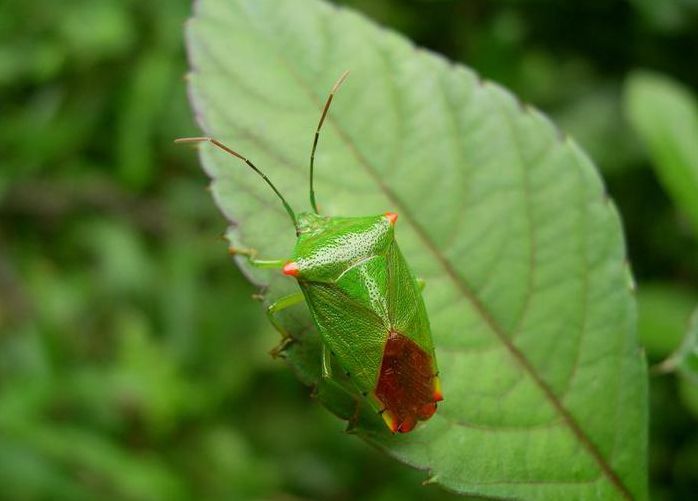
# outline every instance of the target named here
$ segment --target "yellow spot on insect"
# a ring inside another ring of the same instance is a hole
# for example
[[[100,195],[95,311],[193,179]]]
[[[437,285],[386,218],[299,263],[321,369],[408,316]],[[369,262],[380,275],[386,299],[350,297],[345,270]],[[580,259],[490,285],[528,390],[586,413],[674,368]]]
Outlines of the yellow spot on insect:
[[[381,414],[384,421],[393,434],[398,431],[398,424],[396,419],[390,411],[384,410]]]
[[[443,396],[440,379],[437,375],[434,378],[434,401],[436,402],[441,401],[443,400]]]

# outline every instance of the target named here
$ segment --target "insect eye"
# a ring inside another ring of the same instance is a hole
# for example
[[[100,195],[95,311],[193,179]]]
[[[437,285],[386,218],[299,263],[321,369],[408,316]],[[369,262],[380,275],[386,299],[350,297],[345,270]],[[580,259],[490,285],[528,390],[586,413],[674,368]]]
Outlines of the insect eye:
[[[398,214],[393,212],[386,212],[385,215],[385,217],[389,220],[391,225],[394,225],[396,222],[398,218]]]

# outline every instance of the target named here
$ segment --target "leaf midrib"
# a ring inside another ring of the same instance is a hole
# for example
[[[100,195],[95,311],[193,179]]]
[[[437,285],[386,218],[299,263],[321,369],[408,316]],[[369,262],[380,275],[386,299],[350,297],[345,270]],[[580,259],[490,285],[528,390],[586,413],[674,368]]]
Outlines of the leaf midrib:
[[[628,499],[633,498],[621,480],[596,447],[545,381],[541,378],[526,356],[511,342],[505,331],[494,318],[472,290],[468,283],[453,267],[451,263],[434,243],[422,226],[418,223],[409,210],[388,186],[381,182],[377,172],[367,163],[367,159],[356,149],[351,139],[335,121],[328,122],[334,124],[338,134],[369,174],[374,179],[390,201],[404,215],[403,220],[408,222],[415,232],[445,271],[448,276],[465,297],[472,305],[514,358],[529,375],[556,409],[578,439],[599,465],[614,486]]]
[[[627,499],[633,499],[632,494],[581,427],[548,385],[538,373],[526,356],[511,342],[505,330],[495,319],[473,291],[466,279],[462,277],[436,245],[408,208],[382,179],[379,173],[357,147],[352,138],[332,115],[327,115],[326,123],[332,126],[339,137],[366,172],[388,199],[401,213],[403,221],[410,225],[424,245],[433,255],[448,277],[462,294],[471,304],[514,359],[533,380],[563,419],[578,440],[588,452],[614,487]],[[322,99],[315,95],[311,87],[293,68],[271,40],[267,32],[259,29],[259,24],[254,22],[255,32],[265,34],[261,38],[273,51],[280,62],[316,107],[322,106]],[[251,22],[255,21],[243,5],[242,10]],[[478,85],[484,85],[482,81],[478,79]],[[526,192],[526,197],[531,196]]]

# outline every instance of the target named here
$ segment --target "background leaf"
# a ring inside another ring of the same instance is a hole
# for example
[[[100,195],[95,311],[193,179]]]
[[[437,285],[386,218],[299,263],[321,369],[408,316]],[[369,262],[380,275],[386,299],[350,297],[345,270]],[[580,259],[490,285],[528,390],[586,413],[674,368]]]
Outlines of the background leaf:
[[[685,405],[694,415],[698,416],[698,309],[695,309],[689,319],[685,334],[681,343],[672,355],[654,368],[657,373],[668,373],[673,372],[677,373],[679,388],[678,392]]]
[[[698,308],[693,314],[691,318],[688,330],[679,351],[680,362],[679,366],[682,373],[686,377],[691,380],[694,385],[698,385]]]
[[[638,322],[638,337],[647,354],[649,360],[656,363],[665,359],[675,352],[684,336],[688,319],[698,300],[698,296],[689,289],[678,287],[672,284],[664,283],[645,283],[640,285],[637,296],[639,313]]]
[[[316,1],[243,1],[201,0],[187,31],[191,61],[190,90],[196,113],[204,131],[232,144],[266,170],[295,207],[307,207],[306,160],[319,109],[333,80],[347,67],[354,72],[336,103],[322,139],[318,158],[318,193],[324,214],[357,215],[396,210],[401,214],[397,237],[414,270],[428,281],[425,297],[431,318],[446,400],[435,417],[408,436],[392,436],[383,429],[361,428],[358,434],[401,460],[431,472],[430,480],[460,492],[480,495],[550,499],[594,497],[646,498],[646,390],[644,361],[634,338],[634,309],[619,220],[589,159],[535,110],[521,105],[506,91],[411,45],[397,35],[382,30],[349,11],[335,9]],[[235,222],[228,235],[233,243],[256,247],[267,257],[284,257],[292,250],[293,232],[278,202],[259,180],[232,159],[203,148],[203,165],[214,180],[213,193],[224,214]],[[286,320],[299,340],[287,355],[290,363],[307,383],[318,376],[317,340],[305,309],[297,308]],[[250,269],[240,262],[253,281],[270,285],[270,299],[294,289],[294,284],[278,275]]]
[[[696,234],[698,234],[698,109],[694,96],[679,83],[665,76],[647,72],[637,72],[628,79],[626,90],[626,106],[629,119],[649,150],[658,176],[679,209],[688,216]]]
[[[661,367],[667,370],[676,370],[689,382],[694,385],[698,386],[698,309],[693,312],[688,325],[685,335],[681,344],[673,355],[661,364]]]

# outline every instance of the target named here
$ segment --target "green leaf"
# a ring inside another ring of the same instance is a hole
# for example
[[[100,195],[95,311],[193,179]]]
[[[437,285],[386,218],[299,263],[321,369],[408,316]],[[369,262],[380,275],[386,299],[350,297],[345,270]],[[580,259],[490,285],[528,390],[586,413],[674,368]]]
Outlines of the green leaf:
[[[349,10],[335,8],[315,0],[200,0],[187,32],[192,72],[188,79],[195,112],[204,132],[225,141],[264,169],[297,210],[308,208],[307,163],[313,132],[329,88],[345,68],[353,73],[336,98],[320,141],[317,159],[317,191],[322,213],[333,215],[367,215],[391,210],[400,213],[396,237],[415,272],[426,280],[425,298],[432,323],[445,400],[434,417],[409,434],[393,435],[361,418],[355,433],[398,459],[429,472],[429,481],[464,494],[523,499],[646,499],[647,398],[645,361],[635,339],[635,309],[619,218],[592,163],[573,141],[563,137],[541,113],[520,103],[504,89],[479,79],[473,72],[413,46],[398,35],[382,29]],[[265,259],[289,256],[295,234],[281,205],[264,183],[238,161],[207,146],[200,149],[204,167],[213,180],[212,192],[223,213],[233,222],[228,235],[233,244],[256,248]],[[299,306],[282,318],[297,340],[287,352],[287,360],[304,382],[317,383],[321,358],[306,307]],[[250,269],[242,259],[238,262],[256,283],[269,285],[269,301],[297,287],[279,272]]]
[[[698,417],[698,385],[695,381],[685,377],[679,377],[679,394],[684,405],[697,419]]]
[[[698,385],[698,308],[692,315],[688,330],[680,348],[678,352],[680,359],[679,366],[680,370],[685,377],[692,381],[692,383]]]
[[[696,8],[684,0],[664,0],[660,2],[652,0],[631,0],[630,2],[639,13],[647,25],[657,31],[668,32],[675,32],[682,28],[692,16],[691,8]]]
[[[680,344],[686,329],[686,321],[695,307],[698,296],[690,290],[671,283],[659,283],[641,283],[638,288],[638,303],[639,307],[638,330],[639,340],[645,349],[650,360],[660,361],[670,356]]]
[[[698,308],[693,313],[690,320],[683,340],[675,353],[661,364],[660,368],[667,372],[676,370],[688,381],[692,384],[698,386]]]
[[[689,90],[678,83],[662,75],[645,72],[637,72],[629,78],[626,85],[626,111],[631,123],[649,150],[658,176],[679,210],[689,217],[694,230],[698,235],[698,108],[694,97]]]
[[[674,353],[656,368],[661,372],[677,372],[679,379],[679,394],[686,408],[698,417],[698,308],[696,308],[690,318],[686,332],[681,344]]]

